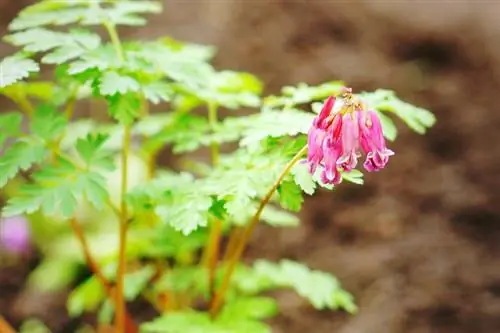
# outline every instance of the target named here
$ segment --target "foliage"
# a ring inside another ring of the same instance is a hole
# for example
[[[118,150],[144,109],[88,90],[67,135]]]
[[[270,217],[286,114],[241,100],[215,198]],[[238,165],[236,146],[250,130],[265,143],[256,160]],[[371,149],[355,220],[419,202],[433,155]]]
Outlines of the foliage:
[[[341,92],[343,82],[333,81],[314,86],[303,83],[283,88],[280,94],[263,97],[263,83],[250,73],[216,69],[210,64],[215,50],[209,46],[186,43],[165,37],[149,41],[120,41],[116,27],[145,25],[144,14],[161,12],[161,6],[155,1],[98,0],[94,1],[42,0],[20,12],[9,26],[10,34],[3,40],[19,48],[19,52],[0,61],[0,92],[15,103],[20,109],[0,115],[0,187],[6,200],[1,216],[28,215],[39,238],[36,242],[45,257],[30,280],[56,289],[71,284],[76,275],[68,272],[85,263],[81,250],[89,250],[100,270],[74,288],[68,300],[68,311],[73,317],[97,310],[100,324],[109,324],[114,312],[122,311],[103,283],[124,280],[122,293],[128,302],[143,297],[158,310],[158,318],[142,325],[142,332],[257,332],[271,332],[264,320],[278,314],[278,303],[272,298],[261,295],[265,291],[284,288],[292,289],[318,309],[357,311],[353,299],[333,275],[310,269],[301,263],[284,260],[275,264],[260,259],[250,266],[239,264],[229,286],[224,305],[214,318],[194,305],[213,301],[212,292],[223,289],[224,277],[231,275],[227,259],[218,258],[215,267],[206,266],[212,241],[222,245],[222,237],[242,242],[235,234],[260,220],[273,227],[296,227],[300,224],[297,215],[305,201],[304,194],[312,195],[320,188],[333,189],[321,182],[317,174],[311,175],[305,162],[295,163],[287,174],[282,173],[305,145],[309,128],[324,99]],[[390,90],[378,90],[357,95],[368,105],[379,112],[386,138],[393,141],[398,134],[392,115],[399,118],[417,133],[424,134],[436,121],[431,112],[402,101]],[[74,119],[74,108],[81,101],[103,102],[104,110],[92,110],[99,117]],[[36,78],[40,64],[54,66],[52,81],[43,81]],[[161,166],[157,158],[165,150],[176,156],[177,165]],[[363,185],[363,173],[355,170],[342,174],[345,181]],[[70,220],[82,225],[90,246],[77,241],[78,229],[70,230]],[[127,232],[127,243],[116,240],[117,224]],[[218,109],[233,110],[223,120],[218,117]],[[98,25],[104,27],[110,38],[102,37],[97,30]],[[211,162],[199,157],[210,147]],[[150,106],[159,104],[159,113],[150,113]],[[234,111],[244,108],[253,112],[242,115]],[[121,275],[116,272],[125,262],[126,273]],[[22,327],[39,327],[39,323],[29,322]],[[122,249],[126,255],[126,262],[120,260]],[[210,270],[216,276],[209,282]],[[222,236],[216,234],[219,224]],[[45,276],[55,277],[49,283]]]

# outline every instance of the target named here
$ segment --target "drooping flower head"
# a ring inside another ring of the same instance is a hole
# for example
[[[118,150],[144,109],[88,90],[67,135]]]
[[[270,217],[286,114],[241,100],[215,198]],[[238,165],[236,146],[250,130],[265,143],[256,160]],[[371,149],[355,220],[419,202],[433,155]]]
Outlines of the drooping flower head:
[[[349,172],[356,167],[362,151],[366,154],[366,159],[363,165],[366,170],[370,172],[383,169],[394,152],[387,148],[378,114],[372,110],[367,110],[362,102],[354,97],[350,88],[344,88],[341,94],[338,98],[331,96],[325,102],[318,116],[314,119],[308,134],[308,161],[311,173],[315,173],[318,167],[322,168],[321,175],[322,181],[327,184],[339,184],[342,180],[341,171]]]

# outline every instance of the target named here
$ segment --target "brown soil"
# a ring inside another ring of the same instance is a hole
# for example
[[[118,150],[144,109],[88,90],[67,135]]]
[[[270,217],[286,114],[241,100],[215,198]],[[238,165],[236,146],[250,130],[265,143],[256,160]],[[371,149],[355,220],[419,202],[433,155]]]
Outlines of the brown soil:
[[[495,333],[500,331],[500,210],[498,188],[500,184],[500,167],[498,93],[500,86],[500,1],[376,1],[268,0],[182,1],[168,1],[165,16],[153,19],[152,27],[138,31],[127,30],[129,36],[154,36],[169,34],[182,39],[219,45],[218,66],[251,71],[261,76],[267,83],[269,92],[276,91],[280,85],[301,81],[312,83],[341,78],[356,90],[383,88],[395,89],[402,98],[435,111],[440,121],[427,136],[419,136],[401,127],[400,139],[390,147],[397,151],[388,168],[381,173],[368,175],[364,187],[345,185],[333,193],[321,193],[308,200],[302,214],[304,226],[293,230],[259,229],[249,254],[274,259],[285,257],[303,261],[313,267],[333,272],[355,297],[360,309],[356,317],[340,313],[312,311],[301,299],[289,293],[279,294],[283,314],[273,322],[275,332],[358,333]],[[0,271],[0,313],[6,313],[17,322],[26,311],[12,306],[28,269],[16,267]],[[45,305],[46,320],[59,332],[72,332],[69,320],[62,316],[64,297],[58,297],[50,311]]]

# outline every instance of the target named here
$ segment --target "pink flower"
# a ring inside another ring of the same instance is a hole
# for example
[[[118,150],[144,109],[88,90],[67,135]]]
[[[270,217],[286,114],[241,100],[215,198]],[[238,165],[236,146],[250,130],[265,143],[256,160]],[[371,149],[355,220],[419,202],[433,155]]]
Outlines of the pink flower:
[[[366,159],[363,165],[366,170],[371,172],[374,171],[378,171],[384,168],[388,162],[390,156],[394,155],[394,152],[386,147],[385,140],[383,135],[382,128],[379,117],[375,111],[367,111],[365,115],[359,118],[360,138],[361,147],[367,155]]]
[[[370,172],[383,169],[394,152],[387,148],[385,142],[380,121],[375,111],[366,111],[361,102],[355,99],[350,88],[345,88],[339,100],[332,96],[328,98],[318,116],[314,119],[308,134],[308,156],[307,160],[310,166],[310,172],[314,175],[318,167],[322,168],[321,179],[325,184],[339,184],[342,180],[341,171],[349,172],[355,168],[362,151],[366,154],[366,159],[363,165],[366,170]]]
[[[30,237],[30,233],[28,223],[24,217],[20,216],[16,216],[3,219],[0,223],[0,243],[4,248],[10,252],[17,253],[25,252],[29,247]]]

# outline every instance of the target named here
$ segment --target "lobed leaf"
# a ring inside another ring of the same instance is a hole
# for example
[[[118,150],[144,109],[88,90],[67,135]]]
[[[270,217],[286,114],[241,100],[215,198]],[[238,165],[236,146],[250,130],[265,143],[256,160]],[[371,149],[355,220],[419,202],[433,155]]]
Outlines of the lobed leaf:
[[[304,265],[300,263],[287,260],[282,260],[278,265],[264,260],[257,260],[251,269],[241,270],[234,279],[236,285],[241,291],[252,294],[270,289],[279,288],[289,288],[293,289],[301,296],[309,300],[316,309],[336,309],[341,308],[351,313],[355,312],[357,308],[353,302],[352,297],[349,293],[342,289],[336,278],[327,273],[310,269]]]
[[[269,96],[264,99],[264,105],[266,109],[271,109],[283,107],[286,109],[290,108],[296,105],[308,103],[319,100],[322,100],[332,95],[337,95],[345,84],[340,81],[331,81],[333,82],[328,82],[315,86],[310,86],[304,83],[301,83],[296,86],[286,86],[282,88],[282,96]]]
[[[64,159],[59,159],[57,165],[52,166],[48,166],[34,173],[33,178],[35,184],[23,184],[20,188],[19,194],[9,200],[3,210],[3,214],[6,216],[20,215],[24,213],[29,214],[41,209],[45,215],[59,214],[65,218],[71,217],[75,212],[78,202],[85,199],[98,209],[102,209],[108,200],[109,195],[106,189],[106,179],[97,172],[81,169]]]
[[[396,96],[394,92],[389,90],[380,89],[373,92],[360,94],[360,97],[372,107],[380,111],[390,112],[393,113],[404,121],[411,129],[420,134],[425,134],[428,128],[432,127],[436,121],[436,117],[428,110],[412,105],[401,100]],[[386,120],[384,131],[388,130],[387,122]],[[389,136],[393,133],[389,132]]]
[[[110,1],[106,0],[98,1],[51,0],[43,0],[36,4],[27,7],[19,13],[9,26],[10,30],[14,31],[51,25],[59,26],[78,23],[82,25],[99,25],[107,23],[118,25],[125,25],[136,26],[145,24],[146,20],[140,16],[140,14],[153,13],[158,13],[162,10],[160,3],[146,0],[138,1]]]
[[[5,40],[14,45],[22,48],[28,52],[49,52],[41,58],[42,63],[53,64],[61,64],[79,57],[89,50],[93,50],[99,47],[101,43],[99,35],[90,32],[82,29],[73,29],[68,33],[52,31],[44,28],[35,28],[22,31],[6,36]]]
[[[20,55],[15,55],[7,57],[0,61],[0,88],[6,87],[28,77],[32,73],[39,72],[40,69],[38,64],[34,61],[32,59],[28,59]]]
[[[41,162],[45,157],[46,150],[43,143],[25,138],[27,139],[20,139],[15,143],[4,151],[0,157],[0,188],[5,186],[8,181],[16,176],[19,171],[26,171],[34,164]]]

